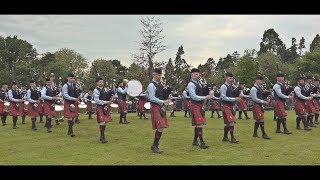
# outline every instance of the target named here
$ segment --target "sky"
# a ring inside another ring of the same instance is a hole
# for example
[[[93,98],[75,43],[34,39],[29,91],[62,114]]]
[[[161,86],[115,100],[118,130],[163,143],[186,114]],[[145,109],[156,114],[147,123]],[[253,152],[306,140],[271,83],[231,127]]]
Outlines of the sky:
[[[150,15],[159,18],[163,25],[164,45],[167,45],[167,49],[155,57],[155,61],[168,61],[170,57],[174,60],[179,46],[183,45],[185,53],[182,57],[193,67],[197,67],[200,64],[204,64],[208,58],[213,58],[216,62],[220,58],[237,51],[242,55],[246,49],[254,49],[259,50],[259,44],[265,30],[272,28],[278,33],[281,40],[286,44],[287,48],[291,46],[291,38],[295,36],[298,44],[301,37],[305,38],[306,50],[309,50],[309,46],[316,35],[320,33],[320,15]],[[138,42],[141,38],[139,31],[142,26],[138,19],[148,15],[0,15],[0,35],[4,37],[11,35],[17,35],[19,39],[25,40],[32,44],[39,54],[47,52],[54,52],[62,48],[67,48],[72,49],[79,53],[90,62],[96,59],[117,59],[124,65],[129,67],[132,62],[131,55],[138,52]]]

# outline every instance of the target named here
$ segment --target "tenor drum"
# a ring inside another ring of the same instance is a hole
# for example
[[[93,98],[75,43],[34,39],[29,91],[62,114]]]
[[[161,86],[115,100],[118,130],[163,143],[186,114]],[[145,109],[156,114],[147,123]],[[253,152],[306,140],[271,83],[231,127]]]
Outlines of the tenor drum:
[[[5,112],[9,112],[10,102],[9,101],[5,101],[4,106],[5,106],[4,110]]]
[[[63,111],[64,110],[64,106],[62,105],[55,105],[55,111],[60,112],[58,111]]]
[[[150,108],[151,110],[151,103],[150,102],[146,102],[144,105],[144,108],[149,110]]]
[[[77,106],[81,109],[83,109],[87,108],[87,106],[84,102],[82,102]]]
[[[132,97],[135,97],[139,95],[142,91],[142,85],[140,81],[136,80],[130,80],[128,83],[127,94]]]
[[[119,106],[119,105],[115,103],[111,103],[110,106],[110,107],[114,108],[118,108]]]

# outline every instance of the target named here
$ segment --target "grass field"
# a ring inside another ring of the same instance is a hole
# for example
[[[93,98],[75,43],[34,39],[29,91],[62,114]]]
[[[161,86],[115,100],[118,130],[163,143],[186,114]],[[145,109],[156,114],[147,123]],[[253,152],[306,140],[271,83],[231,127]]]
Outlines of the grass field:
[[[73,125],[76,136],[72,138],[67,135],[67,122],[65,121],[57,126],[53,126],[53,133],[47,133],[44,124],[37,122],[37,131],[31,131],[31,121],[27,117],[27,124],[21,124],[21,116],[18,120],[19,129],[12,129],[12,120],[9,115],[7,119],[7,126],[0,126],[0,165],[320,165],[320,127],[315,128],[310,132],[295,129],[295,118],[294,111],[288,111],[288,129],[294,133],[289,135],[275,133],[276,123],[272,120],[273,116],[273,111],[266,111],[265,129],[271,140],[252,137],[254,120],[239,120],[235,127],[235,136],[240,142],[237,144],[226,143],[221,141],[223,134],[223,119],[210,119],[211,112],[207,111],[206,114],[208,123],[204,128],[204,137],[206,142],[210,147],[207,149],[200,149],[191,145],[194,134],[194,129],[191,125],[191,119],[183,117],[183,112],[176,112],[177,117],[169,118],[170,127],[165,130],[160,141],[160,149],[164,151],[162,154],[155,154],[151,152],[150,147],[153,141],[154,136],[154,132],[151,128],[150,114],[147,114],[148,120],[140,120],[135,113],[130,113],[127,118],[131,123],[127,125],[119,124],[119,114],[113,114],[113,121],[107,125],[106,136],[109,142],[105,144],[101,144],[99,140],[99,128],[95,119],[88,120],[86,115],[81,115],[80,118],[81,123]],[[261,132],[259,128],[259,135],[261,138]],[[249,112],[250,118],[253,114]]]

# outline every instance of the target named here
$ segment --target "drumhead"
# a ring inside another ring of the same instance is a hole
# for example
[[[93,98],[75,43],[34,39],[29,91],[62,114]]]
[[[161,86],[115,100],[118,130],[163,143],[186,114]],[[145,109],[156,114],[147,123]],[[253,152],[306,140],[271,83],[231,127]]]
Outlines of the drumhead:
[[[95,104],[95,101],[91,101],[92,104]]]
[[[128,86],[127,93],[128,95],[134,97],[138,96],[142,91],[142,85],[140,81],[136,80],[131,80],[128,82]]]
[[[111,102],[110,107],[114,108],[118,108],[119,107],[118,104],[114,103],[112,103]]]
[[[82,105],[82,102],[77,106],[81,109],[87,108],[87,105],[83,103]]]
[[[132,105],[132,101],[126,101],[126,104],[131,105]]]
[[[55,111],[62,111],[64,108],[62,105],[55,105]]]
[[[25,101],[24,104],[27,105],[29,104],[29,101]]]
[[[149,109],[151,108],[151,103],[150,102],[146,102],[144,105],[144,108]]]
[[[6,101],[4,104],[4,106],[10,106],[10,102]]]

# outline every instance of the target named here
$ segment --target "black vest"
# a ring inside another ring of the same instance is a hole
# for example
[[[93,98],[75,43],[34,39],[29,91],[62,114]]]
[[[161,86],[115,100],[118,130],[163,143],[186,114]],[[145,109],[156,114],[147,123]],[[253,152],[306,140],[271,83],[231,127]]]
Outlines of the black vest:
[[[118,91],[117,90],[118,99],[121,100],[126,100],[126,94],[127,93],[123,94]],[[124,90],[126,88],[124,86],[120,86],[117,88],[120,88]]]
[[[70,84],[66,83],[68,88],[68,95],[72,97],[77,98],[76,86],[74,84],[68,85]],[[65,101],[70,102],[75,102],[73,101],[72,101],[65,99]]]
[[[100,93],[99,98],[99,100],[108,101],[110,100],[110,97],[108,98],[107,94],[104,88],[101,89],[97,87],[96,88],[99,92]]]
[[[196,88],[195,90],[196,94],[196,95],[201,96],[205,96],[204,92],[203,94],[203,89],[199,84],[192,81],[189,81],[195,84]]]
[[[284,94],[285,94],[286,90],[285,86],[277,82],[276,84],[280,85],[281,87],[281,93]],[[275,91],[276,90],[273,90],[274,94],[274,99],[277,100],[286,100],[284,99],[279,97]]]
[[[252,86],[255,87],[257,90],[257,94],[256,94],[258,99],[263,100],[263,93],[262,89],[256,86]]]
[[[6,96],[7,91],[3,91],[2,87],[0,90],[0,99],[4,101]]]
[[[176,93],[171,95],[173,96],[171,97],[178,97],[178,94]],[[172,101],[176,101],[178,99],[172,99]]]
[[[306,96],[310,96],[311,92],[313,92],[314,86],[310,84],[306,84],[305,87],[302,88],[305,90],[306,94]]]
[[[242,88],[238,87],[234,89],[233,97],[234,96],[235,97],[239,97],[239,96],[241,92],[241,90],[244,90]]]
[[[214,91],[214,96],[216,97],[220,97],[220,93],[216,91]]]
[[[88,100],[91,100],[92,98],[93,97],[89,94],[87,97]]]
[[[19,93],[17,92],[19,91],[16,91],[12,89],[11,88],[12,94],[14,99],[21,99],[22,97],[20,96],[23,96]]]
[[[235,97],[234,94],[234,90],[232,85],[229,86],[225,84],[222,85],[225,85],[227,87],[226,96],[229,97]],[[226,101],[222,100],[223,103],[229,104],[233,105],[234,103],[235,102]]]
[[[320,87],[316,87],[316,85],[313,89],[313,94],[318,94],[320,91]],[[313,98],[320,99],[320,97],[315,97]]]
[[[301,93],[302,95],[307,97],[307,93],[305,89],[305,88],[302,87],[298,85],[297,87],[299,87],[301,91]],[[299,98],[296,94],[295,92],[294,94],[294,98],[297,99],[304,101],[306,100]]]
[[[39,98],[39,91],[31,89],[30,88],[31,94],[31,99],[34,100],[38,100]]]
[[[45,89],[46,87],[46,96],[54,97],[55,95],[55,91],[50,88],[49,89],[46,85]],[[49,100],[45,99],[45,101],[51,102],[53,100]]]
[[[152,81],[152,82],[155,86],[156,88],[155,97],[159,98],[161,100],[165,100],[163,88],[164,88],[162,84],[161,83],[157,84],[156,82]]]

